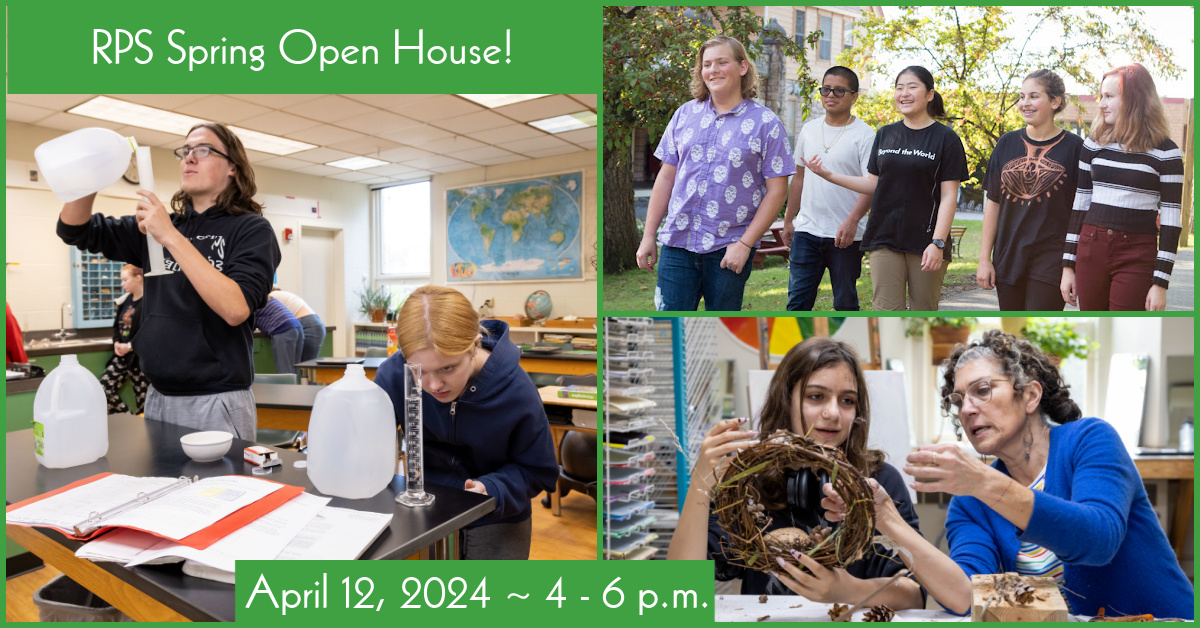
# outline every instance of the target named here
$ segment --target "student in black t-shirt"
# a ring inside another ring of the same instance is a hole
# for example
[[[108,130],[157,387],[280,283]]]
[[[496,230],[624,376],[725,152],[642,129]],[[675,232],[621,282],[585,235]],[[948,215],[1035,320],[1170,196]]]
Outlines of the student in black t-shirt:
[[[880,128],[876,135],[865,178],[829,172],[817,155],[803,162],[805,166],[829,181],[860,193],[874,195],[861,249],[869,252],[874,310],[906,310],[906,303],[912,311],[934,311],[938,309],[942,284],[950,254],[949,236],[960,182],[968,176],[965,153],[960,139],[954,131],[933,119],[946,116],[943,101],[928,70],[920,66],[908,66],[897,75],[893,100],[904,119]]]
[[[1081,138],[1058,127],[1053,117],[1065,108],[1065,85],[1058,75],[1046,68],[1028,74],[1021,87],[1017,107],[1027,124],[1026,128],[1004,134],[997,143],[990,158],[984,183],[986,194],[977,280],[980,289],[997,291],[1000,311],[1039,311],[1062,310],[1065,304],[1059,286],[1062,274],[1061,251],[1075,194]]]
[[[119,301],[113,327],[113,353],[100,380],[105,393],[109,414],[130,412],[128,406],[118,394],[126,378],[130,381],[135,397],[137,413],[143,413],[149,381],[141,371],[137,355],[133,352],[132,341],[140,326],[144,276],[142,269],[132,264],[127,264],[120,270],[121,286],[125,293]]]
[[[880,587],[881,583],[905,566],[882,549],[869,548],[861,559],[843,568],[826,568],[802,553],[796,558],[810,571],[802,573],[793,564],[773,565],[771,574],[749,569],[730,561],[722,547],[730,542],[728,533],[720,529],[716,514],[711,512],[710,495],[726,456],[753,444],[781,429],[807,436],[820,444],[840,448],[854,467],[878,482],[896,504],[901,517],[919,535],[919,523],[901,473],[884,461],[884,452],[867,447],[870,417],[867,389],[858,357],[849,343],[820,337],[807,339],[789,350],[772,377],[757,433],[739,429],[747,419],[726,419],[709,431],[702,443],[683,508],[668,551],[668,560],[714,560],[717,580],[742,579],[742,594],[798,594],[814,602],[856,604]],[[831,526],[820,503],[807,509],[784,505],[786,497],[772,492],[764,480],[762,501],[771,519],[765,530],[799,527]],[[923,608],[925,603],[918,583],[903,579],[881,592],[874,600],[896,609]]]

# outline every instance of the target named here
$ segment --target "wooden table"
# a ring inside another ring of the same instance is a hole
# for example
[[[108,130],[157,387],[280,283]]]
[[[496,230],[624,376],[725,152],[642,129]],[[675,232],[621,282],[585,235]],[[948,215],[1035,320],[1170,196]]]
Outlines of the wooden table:
[[[789,260],[791,242],[785,242],[783,235],[784,222],[780,220],[773,223],[767,232],[759,242],[759,246],[754,255],[753,263],[755,268],[762,268],[768,255],[775,255]]]
[[[346,364],[330,364],[321,362],[322,358],[296,363],[295,367],[303,372],[310,382],[321,384],[329,384],[341,379],[344,375]],[[368,379],[373,380],[377,369],[388,358],[362,358],[360,363],[364,368]]]
[[[597,355],[562,354],[546,354],[527,351],[522,351],[519,366],[527,372],[555,373],[565,375],[584,375],[597,373]]]
[[[7,536],[138,621],[233,621],[235,617],[234,586],[184,575],[179,564],[127,568],[111,563],[93,563],[73,556],[81,544],[49,529],[6,526]],[[39,466],[34,459],[32,429],[8,433],[6,441],[6,501],[12,504],[105,471],[143,477],[250,475],[252,467],[241,459],[242,448],[253,443],[234,438],[232,449],[219,462],[196,463],[184,456],[178,438],[194,430],[124,414],[110,416],[108,455],[93,463],[66,469],[50,469]],[[360,510],[394,514],[390,525],[363,555],[364,559],[403,559],[429,546],[444,554],[448,537],[494,510],[495,499],[455,488],[426,484],[426,490],[437,497],[433,505],[419,510],[397,505],[393,497],[403,490],[401,478],[371,499],[353,500],[334,498],[329,505]],[[304,470],[292,466],[304,456],[287,450],[280,451],[283,465],[265,478],[317,492]]]
[[[1141,456],[1135,454],[1133,458],[1138,471],[1143,479],[1163,479],[1180,481],[1179,491],[1175,506],[1175,511],[1168,537],[1179,560],[1182,556],[1193,515],[1194,494],[1194,456],[1186,455]]]
[[[539,392],[544,405],[567,407],[575,409],[596,410],[598,403],[594,400],[563,398],[558,396],[558,392],[563,387],[557,386],[547,386],[539,388]],[[553,440],[556,459],[560,466],[562,462],[559,452],[561,443],[567,432],[576,431],[596,435],[597,429],[566,424],[549,423]],[[551,508],[553,516],[561,516],[561,497],[557,489],[551,493]]]
[[[323,390],[321,386],[286,384],[253,384],[250,389],[254,395],[257,415],[257,428],[262,429],[272,429],[292,431],[307,431],[312,408],[317,393]]]

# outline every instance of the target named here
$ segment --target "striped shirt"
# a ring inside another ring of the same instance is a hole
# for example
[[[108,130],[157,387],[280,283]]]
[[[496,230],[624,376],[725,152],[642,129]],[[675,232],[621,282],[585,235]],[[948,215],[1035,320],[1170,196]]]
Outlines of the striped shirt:
[[[1159,248],[1152,284],[1168,288],[1181,232],[1181,206],[1183,171],[1181,151],[1171,139],[1164,139],[1156,148],[1146,152],[1126,152],[1121,144],[1112,143],[1101,146],[1089,137],[1084,143],[1080,153],[1078,186],[1069,222],[1063,266],[1075,268],[1077,246],[1082,226],[1086,224],[1133,233],[1159,233]],[[1162,225],[1160,229],[1156,224],[1156,217]]]
[[[267,298],[265,306],[254,312],[253,317],[254,326],[269,336],[273,336],[294,328],[301,328],[302,326],[298,319],[278,300]]]
[[[1045,548],[1029,542],[1021,542],[1016,559],[1016,572],[1022,575],[1045,577],[1051,578],[1060,586],[1063,582],[1063,563],[1054,553]],[[1036,479],[1029,487],[1032,491],[1044,491],[1046,469],[1044,468]]]

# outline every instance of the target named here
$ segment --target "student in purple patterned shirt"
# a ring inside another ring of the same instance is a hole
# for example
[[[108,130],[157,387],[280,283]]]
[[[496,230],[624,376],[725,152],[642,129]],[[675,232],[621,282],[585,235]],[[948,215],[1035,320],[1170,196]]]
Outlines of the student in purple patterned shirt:
[[[740,310],[756,244],[778,214],[787,194],[788,176],[796,170],[785,129],[775,114],[755,101],[757,75],[740,41],[726,36],[716,36],[701,45],[693,70],[692,93],[695,99],[678,108],[671,120],[654,155],[663,162],[650,199],[643,238],[637,253],[638,267],[651,271],[660,262],[654,300],[656,311],[695,311],[703,298],[707,311]]]

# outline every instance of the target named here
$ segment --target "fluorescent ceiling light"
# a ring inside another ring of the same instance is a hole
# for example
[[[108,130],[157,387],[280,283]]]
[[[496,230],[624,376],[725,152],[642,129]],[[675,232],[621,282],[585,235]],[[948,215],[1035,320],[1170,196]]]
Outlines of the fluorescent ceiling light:
[[[494,108],[547,96],[548,94],[458,94],[459,96],[467,99],[489,108]]]
[[[368,157],[361,156],[357,156],[327,163],[324,165],[353,170],[359,170],[388,164],[388,162]]]
[[[169,133],[184,137],[193,126],[206,120],[103,96],[99,96],[68,110],[68,113]],[[247,149],[278,155],[285,155],[318,147],[316,145],[297,141],[242,128],[229,126]]]
[[[529,124],[544,131],[551,133],[558,133],[585,128],[596,125],[597,121],[597,116],[596,112],[585,111],[576,113],[549,118],[530,122]]]

